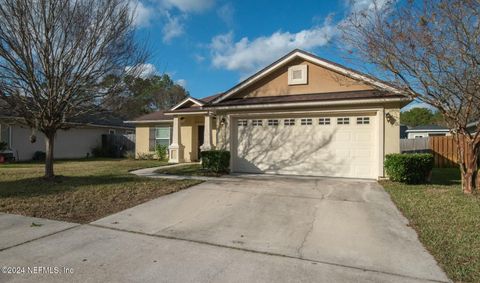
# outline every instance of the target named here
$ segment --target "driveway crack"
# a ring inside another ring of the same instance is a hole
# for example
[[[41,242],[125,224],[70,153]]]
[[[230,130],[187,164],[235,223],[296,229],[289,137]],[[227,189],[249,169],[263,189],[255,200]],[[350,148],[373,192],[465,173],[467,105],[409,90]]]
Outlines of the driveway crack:
[[[303,252],[304,246],[308,238],[312,232],[314,227],[314,222],[315,224],[317,212],[319,208],[319,207],[318,203],[315,207],[314,212],[313,210],[312,220],[310,224],[309,230],[306,232],[304,237],[301,243],[297,249],[297,253],[299,257],[303,259]]]

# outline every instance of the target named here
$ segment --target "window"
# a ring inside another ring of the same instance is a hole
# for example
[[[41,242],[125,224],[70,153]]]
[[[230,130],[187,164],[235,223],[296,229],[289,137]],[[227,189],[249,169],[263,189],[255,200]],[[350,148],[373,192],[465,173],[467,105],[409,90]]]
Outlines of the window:
[[[295,119],[285,119],[284,121],[284,125],[287,126],[291,126],[295,125]]]
[[[348,125],[349,123],[349,118],[341,117],[343,118],[337,118],[337,124],[342,125]]]
[[[319,125],[329,125],[331,124],[330,119],[331,118],[319,118]]]
[[[170,141],[170,127],[158,127],[156,128],[155,129],[155,146],[160,145],[164,145],[169,146],[171,142]]]
[[[268,122],[268,126],[277,126],[279,125],[279,121],[276,119],[269,119]]]
[[[114,135],[116,132],[114,129],[109,129],[109,134]]]
[[[126,130],[125,133],[125,134],[129,135],[134,134],[134,131],[130,130]]]
[[[306,65],[295,65],[297,66],[292,66],[288,68],[288,84],[290,85],[294,85],[307,84],[307,76],[308,66]]]
[[[357,117],[357,124],[369,124],[370,120],[369,122],[369,117]]]
[[[312,125],[312,119],[310,118],[302,118],[301,121],[301,125]]]
[[[252,125],[255,126],[261,126],[263,125],[263,121],[261,120],[252,120]]]
[[[8,148],[10,147],[11,137],[11,129],[9,125],[4,124],[0,124],[0,142],[4,142],[6,143]]]
[[[240,126],[247,126],[248,125],[248,121],[246,120],[238,120],[237,125]]]

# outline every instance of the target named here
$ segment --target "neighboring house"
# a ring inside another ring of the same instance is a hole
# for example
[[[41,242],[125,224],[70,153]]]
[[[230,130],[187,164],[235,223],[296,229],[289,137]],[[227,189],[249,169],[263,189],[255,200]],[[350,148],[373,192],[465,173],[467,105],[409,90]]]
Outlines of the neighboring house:
[[[168,111],[153,113],[128,122],[136,124],[136,154],[152,152],[156,144],[169,144],[169,162],[176,163],[198,161],[200,151],[216,148],[231,151],[231,172],[284,174],[364,178],[376,179],[384,175],[383,159],[386,154],[399,152],[400,133],[399,124],[400,109],[411,101],[394,88],[376,79],[300,50],[295,50],[223,93],[202,99],[189,97]]]
[[[55,140],[54,155],[56,159],[75,158],[80,158],[92,155],[91,150],[101,144],[103,134],[134,134],[134,127],[127,125],[119,118],[107,113],[101,113],[99,114],[91,115],[80,118],[71,123],[74,128],[67,130],[58,130]],[[16,160],[23,161],[31,160],[36,151],[40,151],[45,152],[45,137],[41,132],[35,131],[21,124],[21,118],[5,110],[0,110],[0,141],[6,142],[9,148],[6,152],[12,153]],[[33,143],[30,142],[33,133],[37,140]]]
[[[449,130],[448,128],[436,125],[423,125],[421,126],[413,127],[406,130],[407,136],[408,139],[421,138],[429,137],[434,136],[443,136],[450,135]]]

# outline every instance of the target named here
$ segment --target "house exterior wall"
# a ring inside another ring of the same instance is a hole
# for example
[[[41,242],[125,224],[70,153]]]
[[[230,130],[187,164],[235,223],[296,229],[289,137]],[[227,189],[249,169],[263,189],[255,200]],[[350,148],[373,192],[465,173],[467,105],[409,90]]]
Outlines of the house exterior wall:
[[[384,132],[384,137],[385,141],[384,144],[385,150],[385,154],[396,153],[400,153],[400,106],[387,106],[385,109],[385,119],[384,123],[385,127]]]
[[[199,160],[198,151],[199,146],[198,141],[198,134],[204,135],[202,133],[198,133],[198,126],[204,125],[204,115],[196,115],[194,116],[186,116],[181,120],[180,143],[183,148],[183,158],[184,162],[193,162]],[[166,126],[172,127],[172,123],[159,123],[157,124],[138,124],[136,127],[136,157],[140,154],[149,153],[153,154],[155,152],[150,150],[150,142],[152,141],[155,127]],[[216,131],[215,123],[213,123],[212,136],[212,142],[214,146],[217,144]]]
[[[236,135],[236,126],[234,117],[239,116],[248,116],[255,117],[255,115],[262,116],[269,115],[280,118],[293,116],[301,118],[302,114],[294,114],[299,112],[304,113],[311,113],[308,115],[316,115],[312,113],[318,112],[324,115],[338,116],[341,113],[365,113],[374,111],[378,113],[379,117],[383,117],[383,122],[379,124],[377,135],[379,139],[378,143],[372,145],[378,152],[382,152],[383,157],[378,159],[380,171],[378,176],[384,176],[383,163],[384,155],[391,153],[400,153],[400,109],[401,105],[397,103],[389,104],[365,105],[307,108],[298,108],[259,110],[255,111],[251,110],[221,111],[217,112],[217,148],[228,150],[232,150],[232,141]]]
[[[58,159],[75,158],[82,158],[88,155],[91,156],[92,149],[101,144],[101,134],[108,134],[110,128],[103,128],[86,127],[82,128],[75,128],[67,130],[59,130],[55,138],[54,153],[54,157]],[[36,131],[36,142],[32,144],[30,141],[30,137],[32,133],[31,129],[14,124],[11,131],[11,147],[16,159],[20,161],[26,161],[31,160],[36,151],[41,151],[45,152],[45,136],[40,132]],[[116,130],[116,133],[125,133],[125,130],[111,128]]]
[[[374,88],[362,82],[357,81],[302,59],[296,59],[255,83],[234,95],[234,97],[251,97],[270,96],[291,95],[315,93],[322,93],[347,91],[370,90]],[[288,85],[288,66],[303,64],[308,65],[308,77],[307,84],[301,85]]]
[[[137,124],[135,128],[135,155],[137,159],[140,155],[147,154],[155,154],[154,144],[155,140],[155,127],[172,127],[172,123],[168,123],[146,124]]]
[[[452,133],[436,132],[409,132],[407,137],[408,139],[423,138],[433,136],[450,136],[451,134]]]

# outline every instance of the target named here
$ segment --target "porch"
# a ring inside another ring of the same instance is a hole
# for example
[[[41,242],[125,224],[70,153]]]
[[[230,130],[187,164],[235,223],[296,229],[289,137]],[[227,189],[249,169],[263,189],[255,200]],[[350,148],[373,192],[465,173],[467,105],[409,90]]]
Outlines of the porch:
[[[206,112],[184,113],[173,114],[173,119],[171,135],[171,143],[169,147],[169,163],[173,163],[196,162],[200,160],[200,152],[202,151],[215,149],[217,142],[216,135],[217,127],[216,118],[212,113]]]

